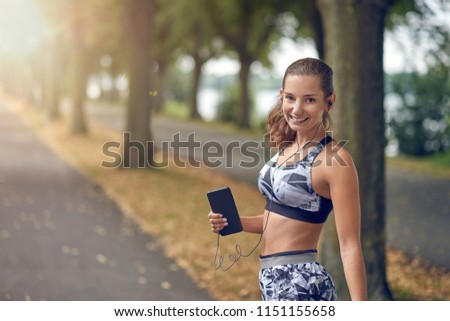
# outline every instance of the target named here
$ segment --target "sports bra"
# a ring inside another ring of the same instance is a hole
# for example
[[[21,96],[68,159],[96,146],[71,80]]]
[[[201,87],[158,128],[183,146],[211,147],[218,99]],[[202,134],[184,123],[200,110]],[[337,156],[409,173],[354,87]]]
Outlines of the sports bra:
[[[326,136],[301,161],[283,166],[277,164],[278,157],[283,150],[276,153],[266,165],[260,170],[258,181],[258,187],[260,191],[266,198],[266,204],[265,209],[295,220],[318,224],[325,222],[333,207],[332,201],[315,193],[312,187],[311,176],[312,165],[315,158],[320,152],[332,139],[330,136]]]

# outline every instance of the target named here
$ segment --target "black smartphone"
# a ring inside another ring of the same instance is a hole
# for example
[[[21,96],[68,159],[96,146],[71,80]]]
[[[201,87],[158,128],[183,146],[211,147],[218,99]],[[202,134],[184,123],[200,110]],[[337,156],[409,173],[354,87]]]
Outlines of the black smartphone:
[[[220,189],[208,192],[207,195],[210,204],[211,210],[215,213],[221,214],[227,219],[228,225],[219,231],[220,235],[224,236],[236,233],[241,232],[243,229],[239,215],[233,196],[229,187],[225,187]]]

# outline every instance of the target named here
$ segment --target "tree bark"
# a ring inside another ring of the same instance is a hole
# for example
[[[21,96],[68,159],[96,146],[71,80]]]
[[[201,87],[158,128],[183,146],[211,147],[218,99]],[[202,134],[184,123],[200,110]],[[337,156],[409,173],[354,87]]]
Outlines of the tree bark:
[[[140,167],[140,168],[153,166],[153,147],[147,144],[152,144],[151,127],[151,109],[152,105],[150,94],[151,77],[150,76],[152,63],[150,57],[151,39],[152,1],[144,0],[125,1],[125,28],[128,41],[129,39],[127,56],[129,76],[129,96],[127,112],[127,130],[133,143],[128,145],[124,143],[123,150],[123,159],[125,167]],[[136,148],[136,146],[142,146],[142,148]]]
[[[159,113],[162,112],[164,105],[164,82],[167,70],[167,63],[164,61],[160,60],[158,62],[157,81],[156,79],[157,85],[154,87],[157,88],[156,97],[155,95],[156,102],[154,108],[155,113]]]
[[[75,58],[73,56],[72,62],[73,66],[72,99],[72,116],[71,133],[76,135],[85,134],[87,133],[86,119],[84,111],[84,102],[86,97],[87,71],[86,65],[81,53],[77,53]]]
[[[386,278],[385,203],[385,181],[384,166],[385,129],[383,101],[384,97],[383,68],[383,54],[384,20],[391,2],[390,0],[368,1],[342,0],[319,0],[317,3],[323,20],[325,33],[325,59],[334,69],[334,81],[337,100],[332,112],[335,128],[336,138],[349,140],[345,147],[352,155],[359,174],[362,221],[361,236],[367,275],[369,300],[391,300],[392,296]],[[321,243],[321,259],[325,266],[332,272],[340,299],[348,299],[348,291],[346,286],[339,255],[339,248],[333,218],[326,224],[324,237]]]
[[[198,110],[198,100],[197,96],[199,91],[201,77],[201,73],[202,67],[204,63],[204,60],[202,59],[197,55],[193,57],[194,59],[195,64],[193,74],[193,79],[191,91],[190,114],[190,118],[193,119],[201,119],[201,116]]]
[[[47,117],[50,121],[55,120],[60,118],[59,102],[60,98],[60,87],[59,78],[61,74],[60,67],[60,62],[58,48],[59,43],[57,38],[55,39],[51,39],[49,45],[49,49],[44,57],[45,61],[46,67],[44,71],[46,75],[44,86],[44,101],[45,107],[47,111]]]
[[[316,3],[312,3],[314,4],[311,7],[311,13],[309,16],[309,24],[311,28],[313,36],[313,38],[319,57],[322,61],[325,57],[324,38],[324,36],[323,23],[321,15]]]
[[[73,73],[72,80],[72,104],[71,133],[76,135],[81,134],[87,134],[87,129],[85,117],[84,104],[86,95],[86,91],[88,72],[88,68],[86,60],[81,48],[78,53],[73,55],[72,62]]]
[[[73,7],[74,13],[74,19],[70,27],[71,27],[70,34],[72,46],[71,55],[71,64],[72,68],[71,77],[71,96],[72,104],[71,133],[76,135],[87,133],[87,129],[84,110],[84,103],[86,95],[87,78],[89,69],[88,62],[88,51],[85,45],[84,38],[86,34],[85,25],[82,20],[81,10],[79,4]]]
[[[241,105],[239,111],[238,125],[242,128],[250,128],[250,101],[249,84],[250,68],[253,60],[241,56],[240,61],[241,65],[239,73],[240,85],[240,94],[241,102],[240,100]]]

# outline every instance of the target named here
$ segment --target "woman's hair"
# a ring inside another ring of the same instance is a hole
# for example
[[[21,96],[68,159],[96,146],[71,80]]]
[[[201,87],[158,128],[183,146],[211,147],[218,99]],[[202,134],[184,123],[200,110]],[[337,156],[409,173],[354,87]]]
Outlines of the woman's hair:
[[[305,58],[293,62],[286,70],[283,79],[282,87],[284,91],[285,83],[287,76],[317,76],[320,80],[320,85],[325,97],[326,98],[333,94],[333,71],[330,66],[329,66],[321,60],[312,58]],[[269,113],[268,120],[267,129],[270,136],[270,140],[275,143],[275,148],[282,148],[295,140],[297,133],[290,128],[284,116],[282,109],[282,96],[280,95]],[[327,112],[324,113],[323,124],[326,130],[331,126],[331,119]]]

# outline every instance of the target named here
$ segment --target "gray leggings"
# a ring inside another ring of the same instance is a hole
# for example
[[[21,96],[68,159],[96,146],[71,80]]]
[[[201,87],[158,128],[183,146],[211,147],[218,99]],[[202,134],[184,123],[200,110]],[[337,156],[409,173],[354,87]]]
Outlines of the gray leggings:
[[[263,301],[333,301],[337,300],[334,284],[331,277],[321,264],[317,262],[317,250],[308,250],[304,251],[284,252],[260,257],[261,269],[259,275],[259,280],[261,293]]]

